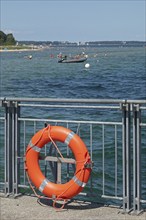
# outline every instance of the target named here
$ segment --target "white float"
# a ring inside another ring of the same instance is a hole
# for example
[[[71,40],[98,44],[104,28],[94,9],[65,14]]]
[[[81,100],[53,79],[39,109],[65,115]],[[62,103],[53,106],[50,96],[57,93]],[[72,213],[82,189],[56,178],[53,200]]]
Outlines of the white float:
[[[87,62],[85,65],[85,68],[89,68],[90,66],[89,62],[88,64]]]

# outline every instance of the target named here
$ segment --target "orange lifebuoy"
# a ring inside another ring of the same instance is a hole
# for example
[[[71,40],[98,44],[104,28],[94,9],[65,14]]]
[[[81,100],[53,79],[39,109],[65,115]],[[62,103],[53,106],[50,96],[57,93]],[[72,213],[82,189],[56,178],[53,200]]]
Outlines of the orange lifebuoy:
[[[32,138],[27,148],[25,157],[25,166],[29,177],[33,183],[42,193],[50,198],[70,199],[75,196],[82,191],[89,179],[92,168],[92,163],[87,149],[84,143],[79,136],[72,131],[66,128],[59,126],[50,126],[50,125],[45,128],[37,132]],[[43,174],[40,168],[39,163],[39,156],[41,149],[46,144],[52,141],[57,141],[61,142],[66,143],[73,153],[76,161],[76,170],[74,175],[72,179],[68,182],[61,184],[57,184],[49,181]]]

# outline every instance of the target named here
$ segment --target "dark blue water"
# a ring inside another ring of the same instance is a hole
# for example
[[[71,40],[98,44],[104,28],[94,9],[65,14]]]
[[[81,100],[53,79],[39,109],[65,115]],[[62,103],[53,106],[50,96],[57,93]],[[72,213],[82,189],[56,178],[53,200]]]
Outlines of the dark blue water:
[[[1,96],[4,97],[31,97],[76,98],[108,98],[131,99],[145,99],[146,95],[146,77],[145,54],[145,48],[90,48],[84,49],[84,52],[88,54],[89,58],[86,62],[90,64],[90,68],[86,69],[85,67],[85,63],[65,64],[57,63],[57,55],[60,52],[67,54],[74,54],[81,53],[83,49],[69,48],[63,48],[59,49],[55,49],[33,52],[10,52],[1,53]],[[31,60],[24,58],[30,54],[34,57]],[[49,58],[52,53],[55,58]]]
[[[80,98],[115,99],[146,99],[146,71],[145,58],[146,60],[145,48],[89,48],[85,49],[73,48],[50,49],[42,51],[26,52],[6,52],[0,54],[1,65],[0,74],[1,79],[0,90],[2,97],[19,97],[66,98]],[[37,116],[45,118],[51,117],[58,119],[93,120],[116,121],[117,119],[121,119],[121,113],[109,112],[102,110],[91,109],[87,111],[83,109],[81,110],[70,109],[66,110],[60,110],[49,111],[45,109],[34,109],[34,110],[27,108],[24,111],[26,117]],[[101,188],[102,182],[102,127],[95,125],[93,128],[93,158],[95,162],[92,183],[94,190],[97,194],[103,193],[96,188]],[[114,164],[110,161],[114,159],[114,143],[110,133],[114,133],[114,128],[105,127],[105,159],[106,165],[105,169],[106,174],[105,179],[107,194],[111,192],[111,185],[114,185]],[[83,51],[89,55],[88,59],[85,63],[63,64],[57,62],[57,54],[61,53],[74,55]],[[119,128],[118,135],[118,160],[119,164],[118,167],[119,177],[118,181],[120,182],[118,190],[120,195],[122,192],[122,168],[122,162],[121,158],[122,152],[121,135],[121,128]],[[90,134],[89,127],[83,125],[81,129],[81,135],[87,145],[90,146],[89,132]],[[27,55],[32,55],[32,60],[26,59]],[[90,64],[89,69],[85,68],[86,63]],[[4,155],[3,148],[0,149],[3,153]],[[51,58],[52,53],[55,57]],[[32,131],[34,127],[31,125]],[[30,136],[27,141],[29,142]]]

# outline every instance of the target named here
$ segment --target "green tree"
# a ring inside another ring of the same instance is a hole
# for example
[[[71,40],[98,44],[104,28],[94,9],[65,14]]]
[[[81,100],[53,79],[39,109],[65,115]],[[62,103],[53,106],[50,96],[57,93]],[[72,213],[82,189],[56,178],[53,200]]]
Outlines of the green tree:
[[[15,45],[16,43],[15,38],[14,38],[12,33],[8,34],[7,33],[6,41],[6,45]]]
[[[0,46],[5,44],[7,37],[7,36],[4,32],[0,31]]]

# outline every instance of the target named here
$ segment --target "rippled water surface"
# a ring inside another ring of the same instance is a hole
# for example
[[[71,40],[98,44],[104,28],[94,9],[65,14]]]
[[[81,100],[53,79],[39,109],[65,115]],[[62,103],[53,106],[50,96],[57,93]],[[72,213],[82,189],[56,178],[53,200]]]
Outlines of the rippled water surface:
[[[0,74],[1,79],[0,90],[2,97],[25,97],[60,98],[79,98],[116,99],[146,99],[146,83],[145,48],[124,47],[120,48],[111,48],[53,48],[41,51],[25,52],[5,52],[0,54],[1,63]],[[32,111],[27,108],[23,112],[26,117],[34,117],[37,113],[37,116],[45,118],[52,117],[59,119],[92,120],[116,121],[121,120],[121,113],[119,110],[118,114],[113,111],[91,109],[87,111],[87,109],[77,110],[72,109],[68,110],[64,109],[51,111],[47,109],[39,109],[37,108]],[[102,194],[101,189],[103,178],[102,174],[103,170],[102,163],[102,155],[103,151],[102,146],[102,140],[103,128],[99,125],[92,125],[93,132],[93,141],[92,139],[93,157],[95,164],[92,176],[92,185],[97,194]],[[105,127],[105,147],[104,151],[105,157],[105,178],[106,194],[111,193],[115,184],[114,180],[115,164],[110,162],[115,160],[115,144],[113,138],[115,132],[114,127]],[[84,52],[88,55],[88,59],[86,62],[82,63],[65,64],[57,62],[57,55],[61,52],[68,55],[72,55]],[[121,128],[117,128],[117,146],[118,152],[117,156],[118,162],[118,193],[122,195],[122,153]],[[90,145],[90,139],[91,127],[83,125],[81,135],[87,145]],[[32,124],[26,133],[30,133],[29,130],[33,130]],[[86,63],[90,64],[90,68],[85,68]],[[26,59],[28,55],[32,55],[32,59]],[[144,167],[146,167],[145,158],[143,158]],[[3,156],[4,154],[4,149],[0,148]],[[25,150],[25,145],[23,142],[22,145]],[[3,164],[3,158],[1,158],[1,164]],[[24,129],[24,124],[22,127],[22,132]],[[73,128],[77,129],[75,124]],[[141,183],[145,184],[145,180]],[[144,190],[144,194],[146,190],[144,186]],[[24,135],[22,133],[22,140]],[[3,132],[1,128],[1,134]],[[113,135],[111,139],[111,134]]]
[[[1,53],[1,96],[22,97],[39,97],[72,98],[109,98],[132,99],[144,99],[146,92],[145,56],[145,48],[121,48],[88,48],[83,51],[89,55],[89,59],[84,63],[65,64],[57,63],[57,55],[61,52],[67,54],[67,55],[81,53],[83,49],[69,48],[53,49],[34,52],[10,52]],[[30,54],[34,57],[30,60],[25,58]],[[89,63],[91,68],[85,68],[85,63]],[[51,58],[50,54],[54,54],[54,58]]]

